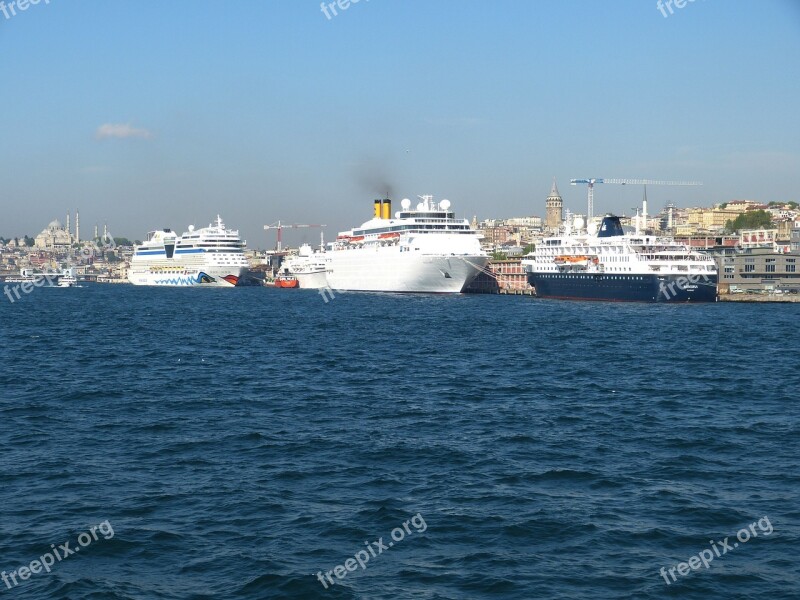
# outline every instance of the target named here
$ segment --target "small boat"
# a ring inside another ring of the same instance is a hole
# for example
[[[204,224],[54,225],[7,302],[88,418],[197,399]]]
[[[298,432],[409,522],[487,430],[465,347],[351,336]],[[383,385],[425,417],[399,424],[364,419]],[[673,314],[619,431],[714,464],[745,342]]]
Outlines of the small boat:
[[[57,287],[76,287],[78,283],[77,278],[72,275],[62,275],[58,280]]]

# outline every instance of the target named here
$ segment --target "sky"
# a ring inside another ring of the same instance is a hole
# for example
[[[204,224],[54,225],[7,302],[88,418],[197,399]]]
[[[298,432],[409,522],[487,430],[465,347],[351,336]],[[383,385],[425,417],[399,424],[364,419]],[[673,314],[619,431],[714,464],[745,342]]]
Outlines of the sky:
[[[255,248],[273,247],[276,235],[262,226],[276,222],[326,224],[326,238],[370,219],[373,199],[389,193],[393,200],[427,194],[449,199],[458,216],[482,219],[542,215],[554,176],[568,209],[586,212],[586,186],[569,186],[571,178],[638,178],[703,181],[703,187],[648,187],[650,213],[673,201],[679,206],[705,206],[734,199],[800,201],[800,0],[696,0],[659,9],[656,0],[364,0],[324,11],[316,0],[161,1],[41,0],[36,5],[3,0],[0,11],[0,236],[36,235],[52,220],[80,209],[82,238],[107,222],[111,234],[140,240],[151,229],[207,225],[219,214]],[[643,195],[639,186],[597,185],[594,212],[631,213]],[[318,228],[284,232],[291,244],[319,240]]]

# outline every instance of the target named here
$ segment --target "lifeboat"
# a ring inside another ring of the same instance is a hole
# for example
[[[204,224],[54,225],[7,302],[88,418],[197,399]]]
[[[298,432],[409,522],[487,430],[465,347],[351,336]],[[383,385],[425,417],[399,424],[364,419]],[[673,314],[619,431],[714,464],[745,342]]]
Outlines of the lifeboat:
[[[573,256],[558,256],[553,260],[558,264],[569,264],[584,263],[588,263],[590,259],[588,256],[582,255],[577,255]]]
[[[598,257],[594,256],[592,257],[584,255],[566,256],[562,256],[554,257],[554,263],[561,266],[581,266],[585,267],[591,264],[597,265],[599,261]]]
[[[384,233],[379,235],[379,239],[383,240],[388,239],[399,239],[400,235],[399,233],[395,232],[391,233]]]

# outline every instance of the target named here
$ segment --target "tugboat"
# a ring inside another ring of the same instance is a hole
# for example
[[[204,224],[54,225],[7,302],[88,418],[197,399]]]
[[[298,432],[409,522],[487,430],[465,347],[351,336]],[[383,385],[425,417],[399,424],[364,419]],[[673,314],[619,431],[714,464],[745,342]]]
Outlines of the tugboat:
[[[298,281],[296,277],[292,275],[286,274],[279,274],[275,279],[274,286],[278,288],[298,288]]]

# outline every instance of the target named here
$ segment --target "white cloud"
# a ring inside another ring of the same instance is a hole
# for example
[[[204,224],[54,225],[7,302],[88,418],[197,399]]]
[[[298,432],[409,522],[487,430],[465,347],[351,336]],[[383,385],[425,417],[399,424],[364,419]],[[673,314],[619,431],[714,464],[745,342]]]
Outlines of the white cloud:
[[[100,126],[97,130],[95,134],[96,139],[100,140],[107,139],[125,139],[132,138],[149,139],[153,137],[152,133],[145,129],[135,128],[129,124],[116,124],[108,123]]]

